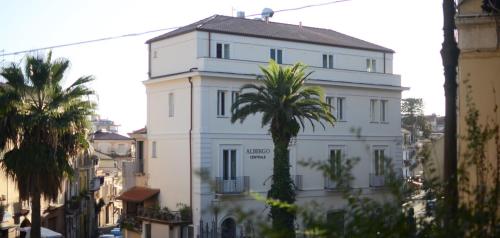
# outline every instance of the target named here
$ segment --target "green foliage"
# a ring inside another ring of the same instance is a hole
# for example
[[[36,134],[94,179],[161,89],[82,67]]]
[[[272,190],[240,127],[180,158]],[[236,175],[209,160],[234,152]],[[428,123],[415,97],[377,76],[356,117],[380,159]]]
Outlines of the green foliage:
[[[316,86],[304,86],[309,74],[305,74],[306,67],[299,63],[292,66],[283,68],[272,60],[267,68],[260,68],[265,77],[258,78],[258,84],[249,84],[242,86],[240,94],[232,106],[233,115],[231,119],[233,123],[239,120],[241,124],[249,116],[258,113],[262,113],[261,127],[270,125],[270,131],[274,144],[273,182],[268,193],[268,198],[272,200],[270,213],[275,231],[280,231],[281,237],[295,237],[294,228],[295,212],[276,205],[276,202],[284,202],[292,205],[295,201],[294,185],[289,173],[289,154],[288,147],[292,138],[296,137],[300,129],[305,127],[307,120],[314,130],[316,121],[325,129],[325,122],[332,125],[335,119],[330,112],[328,104],[324,102],[323,90]]]
[[[402,118],[402,127],[412,132],[412,136],[415,137],[418,130],[422,131],[424,139],[430,137],[431,129],[429,124],[425,119],[423,112],[424,106],[422,98],[407,98],[402,100],[401,108]]]
[[[0,152],[4,153],[0,161],[1,166],[8,176],[16,181],[20,199],[25,200],[32,199],[34,210],[39,204],[40,196],[53,200],[57,198],[64,178],[72,174],[70,160],[88,147],[87,137],[88,117],[92,114],[94,106],[87,98],[94,93],[84,85],[93,80],[91,76],[81,77],[68,87],[64,89],[61,85],[65,73],[69,66],[69,61],[64,59],[52,60],[50,52],[47,57],[37,56],[27,56],[24,69],[13,63],[9,66],[1,69],[0,75],[7,81],[0,88]],[[33,212],[33,230],[37,230],[39,212]]]

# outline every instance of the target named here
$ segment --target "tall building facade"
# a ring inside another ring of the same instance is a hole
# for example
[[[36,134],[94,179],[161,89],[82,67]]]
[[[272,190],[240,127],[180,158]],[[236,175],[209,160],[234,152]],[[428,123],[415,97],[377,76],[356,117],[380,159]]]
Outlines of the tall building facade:
[[[266,206],[249,195],[249,190],[265,197],[272,181],[273,144],[267,127],[261,127],[259,113],[240,123],[230,123],[231,107],[242,85],[257,82],[256,78],[262,76],[259,67],[266,67],[271,59],[285,67],[302,61],[312,73],[307,84],[321,86],[326,94],[325,100],[334,107],[333,113],[337,119],[336,125],[325,129],[306,127],[290,145],[290,171],[295,181],[297,192],[297,203],[302,204],[313,201],[323,205],[325,213],[341,211],[346,203],[338,192],[335,182],[325,178],[322,171],[301,166],[300,161],[327,161],[333,154],[342,159],[360,158],[352,171],[354,177],[351,186],[362,190],[363,194],[378,199],[385,199],[383,160],[390,158],[395,170],[400,172],[402,167],[402,146],[400,104],[402,89],[400,76],[393,73],[393,50],[330,30],[251,19],[215,15],[149,40],[149,80],[144,82],[147,93],[147,169],[148,187],[161,190],[156,194],[159,206],[175,210],[184,204],[192,209],[190,220],[180,219],[158,221],[142,214],[143,237],[158,237],[168,233],[170,237],[201,235],[206,224],[223,237],[235,237],[250,232],[236,221],[236,215],[226,211],[214,212],[213,207],[226,207],[236,204],[246,209],[264,210]],[[207,178],[198,176],[198,171],[207,171]]]

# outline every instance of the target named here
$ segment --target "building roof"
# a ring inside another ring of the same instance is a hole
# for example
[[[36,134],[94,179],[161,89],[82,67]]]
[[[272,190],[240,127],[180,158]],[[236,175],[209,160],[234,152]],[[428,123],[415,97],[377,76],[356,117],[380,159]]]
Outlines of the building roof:
[[[132,139],[126,136],[121,135],[117,133],[105,131],[97,131],[93,134],[92,139],[95,140],[132,140]]]
[[[145,127],[134,131],[130,133],[128,133],[129,135],[132,134],[147,134],[147,128]]]
[[[142,202],[158,194],[160,191],[159,189],[155,189],[143,187],[135,186],[122,193],[121,195],[116,198],[117,199],[129,202]]]
[[[362,40],[350,36],[328,29],[318,28],[289,24],[273,22],[266,22],[259,19],[251,19],[241,18],[219,15],[215,15],[204,19],[150,39],[146,43],[150,43],[194,31],[200,31],[231,34],[290,41],[317,44],[350,48],[367,50],[394,53],[392,49],[387,48]]]

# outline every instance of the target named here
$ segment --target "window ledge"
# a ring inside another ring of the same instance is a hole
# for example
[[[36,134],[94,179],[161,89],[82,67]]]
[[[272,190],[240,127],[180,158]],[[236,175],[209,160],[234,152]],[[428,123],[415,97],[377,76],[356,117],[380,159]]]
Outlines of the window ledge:
[[[377,121],[370,121],[370,123],[375,124],[379,124],[379,122]]]
[[[385,121],[383,122],[379,122],[382,124],[388,124],[390,123]]]
[[[338,120],[335,122],[340,122],[345,123],[349,121],[345,120]]]
[[[230,116],[224,116],[218,115],[217,118],[230,118]]]

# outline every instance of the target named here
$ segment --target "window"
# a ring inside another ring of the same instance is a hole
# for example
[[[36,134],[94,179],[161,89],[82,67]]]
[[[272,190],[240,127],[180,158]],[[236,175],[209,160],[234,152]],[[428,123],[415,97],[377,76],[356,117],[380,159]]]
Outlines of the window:
[[[226,102],[225,104],[226,98],[226,91],[220,90],[218,90],[217,95],[217,116],[222,116],[220,117],[226,116]]]
[[[370,121],[372,122],[376,122],[376,110],[377,100],[375,99],[371,99],[370,102]]]
[[[118,144],[118,146],[117,153],[121,154],[125,154],[126,153],[125,144]]]
[[[231,107],[232,107],[238,98],[239,96],[239,91],[232,91],[231,98],[232,99],[231,102]]]
[[[144,225],[145,227],[144,231],[145,229],[144,236],[145,238],[149,238],[153,237],[151,235],[151,224],[149,223],[147,223]]]
[[[341,121],[345,120],[345,98],[341,97],[338,97],[337,100],[337,105],[336,112],[337,120]]]
[[[332,69],[333,67],[333,55],[323,54],[323,68],[328,68]]]
[[[388,101],[386,100],[381,100],[380,107],[380,121],[383,122],[387,122],[387,107]]]
[[[270,58],[275,61],[279,64],[282,64],[282,55],[283,53],[281,49],[272,49],[274,48],[270,49]]]
[[[381,148],[377,148],[379,149],[374,149],[373,154],[374,152],[374,172],[376,176],[379,176],[384,175],[385,171],[385,149]]]
[[[157,156],[157,154],[156,141],[153,141],[152,144],[152,158],[156,158]]]
[[[235,149],[223,149],[222,152],[222,176],[223,180],[236,180],[237,174],[237,150]]]
[[[326,102],[329,106],[328,110],[331,112],[333,112],[334,108],[334,104],[333,106],[334,101],[334,97],[327,96],[325,99]]]
[[[331,171],[331,173],[332,177],[337,178],[341,176],[342,162],[342,149],[340,148],[331,148],[330,151],[329,160],[329,164]]]
[[[216,57],[219,58],[229,59],[230,57],[230,45],[228,44],[217,43],[216,46]]]
[[[367,72],[376,72],[376,60],[374,59],[368,58],[370,59],[366,59],[366,68]]]
[[[169,93],[168,97],[169,113],[169,117],[173,117],[174,115],[174,93]]]

